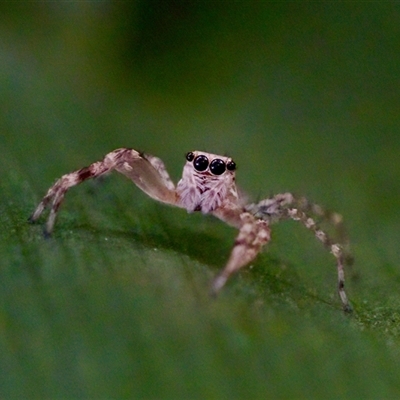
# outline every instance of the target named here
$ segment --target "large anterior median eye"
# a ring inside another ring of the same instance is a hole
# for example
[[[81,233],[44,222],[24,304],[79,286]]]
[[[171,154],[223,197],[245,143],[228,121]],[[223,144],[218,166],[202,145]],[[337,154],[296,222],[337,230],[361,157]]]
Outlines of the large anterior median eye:
[[[194,168],[198,171],[205,171],[207,168],[209,164],[208,158],[207,157],[203,155],[200,155],[196,157],[193,162]]]
[[[220,175],[224,173],[226,168],[224,161],[220,159],[214,159],[210,164],[210,171],[215,175]]]

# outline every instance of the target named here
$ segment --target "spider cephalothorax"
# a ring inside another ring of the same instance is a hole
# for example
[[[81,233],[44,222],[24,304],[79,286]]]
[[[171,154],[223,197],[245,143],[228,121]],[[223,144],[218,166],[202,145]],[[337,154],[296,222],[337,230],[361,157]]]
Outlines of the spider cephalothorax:
[[[177,185],[178,203],[181,206],[189,211],[200,211],[206,214],[220,207],[224,201],[237,200],[238,196],[235,181],[235,174],[236,164],[230,158],[202,152],[197,151],[187,153],[186,158],[187,161],[183,169],[182,178]]]
[[[193,151],[186,154],[186,161],[181,178],[176,187],[170,178],[161,159],[130,149],[122,148],[108,153],[103,160],[61,177],[48,191],[30,218],[31,223],[36,221],[51,201],[51,208],[45,231],[45,235],[51,235],[57,212],[67,190],[89,178],[95,178],[113,170],[120,172],[129,178],[141,189],[152,198],[161,202],[183,208],[189,212],[200,211],[205,214],[209,213],[240,230],[225,268],[224,268],[212,283],[212,290],[215,294],[222,288],[229,277],[241,268],[251,262],[270,239],[270,224],[283,219],[292,219],[302,222],[304,226],[314,232],[315,237],[329,249],[337,261],[339,295],[345,311],[351,311],[344,288],[344,257],[342,247],[330,239],[326,233],[319,228],[309,213],[320,217],[325,215],[320,207],[309,202],[304,198],[297,199],[290,193],[279,194],[256,203],[246,205],[239,196],[235,181],[236,164],[231,158],[199,151]],[[336,213],[330,215],[330,220],[335,225],[342,221]]]

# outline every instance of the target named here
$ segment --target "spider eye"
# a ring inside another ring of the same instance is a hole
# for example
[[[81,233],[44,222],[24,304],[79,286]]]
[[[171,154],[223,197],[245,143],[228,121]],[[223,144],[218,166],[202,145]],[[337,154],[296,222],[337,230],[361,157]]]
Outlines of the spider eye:
[[[226,168],[230,171],[234,171],[236,168],[236,164],[235,162],[231,160],[231,161],[228,162],[226,167],[228,167]]]
[[[223,161],[220,159],[214,159],[210,164],[210,171],[215,175],[220,175],[224,173],[226,168],[224,161]]]
[[[197,171],[205,171],[207,168],[209,164],[208,158],[207,157],[203,155],[200,155],[195,158],[193,163],[194,167]]]
[[[188,152],[186,155],[187,162],[188,160],[189,162],[193,161],[194,157],[194,153],[192,152]]]

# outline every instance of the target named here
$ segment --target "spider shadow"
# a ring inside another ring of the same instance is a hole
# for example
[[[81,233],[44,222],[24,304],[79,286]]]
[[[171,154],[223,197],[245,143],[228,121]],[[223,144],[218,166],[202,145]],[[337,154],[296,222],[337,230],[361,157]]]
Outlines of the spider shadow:
[[[166,221],[162,218],[157,222],[164,228],[156,232],[152,230],[141,232],[137,229],[116,229],[100,227],[90,223],[67,223],[68,227],[64,225],[64,229],[68,234],[55,234],[55,238],[60,237],[66,238],[71,235],[71,231],[99,238],[107,237],[140,244],[145,248],[171,251],[186,256],[190,259],[206,265],[211,269],[211,275],[215,274],[225,266],[231,250],[236,231],[232,229],[232,241],[228,240],[225,235],[218,236],[210,229],[204,232],[200,232],[174,223],[170,220]],[[295,266],[285,263],[279,258],[261,252],[254,263],[261,264],[256,268],[245,268],[240,272],[248,282],[245,291],[253,298],[266,296],[281,302],[282,296],[288,302],[295,303],[302,307],[303,303],[317,302],[332,305],[330,301],[317,294],[305,285],[297,272]],[[211,221],[206,222],[207,229],[220,221]]]
[[[124,227],[112,228],[101,226],[97,226],[90,221],[80,222],[74,221],[64,222],[64,231],[80,232],[98,237],[107,237],[124,240],[130,242],[140,243],[143,247],[152,249],[156,248],[174,252],[188,257],[189,259],[197,261],[210,267],[215,273],[223,268],[227,261],[233,245],[237,230],[228,227],[224,227],[224,223],[211,216],[191,215],[195,223],[183,221],[181,217],[178,221],[177,214],[166,213],[164,206],[160,205],[146,210],[150,213],[146,219],[129,219],[129,213]],[[271,256],[264,252],[257,257],[256,263],[265,266],[252,270],[252,279],[257,287],[273,291],[278,290],[279,293],[297,288],[298,282],[293,287],[292,278],[294,269],[290,268],[291,274],[282,273],[282,260]],[[104,203],[100,201],[101,204],[113,202],[115,210],[119,208],[120,198],[107,192],[103,196]],[[91,191],[96,188],[88,187],[89,194],[94,195]],[[56,233],[56,237],[67,236],[64,234]],[[250,271],[246,267],[243,271]],[[126,203],[122,202],[121,207]]]
[[[81,201],[77,194],[75,198],[75,207],[83,209],[82,216],[78,218],[74,216],[68,220],[60,220],[50,237],[44,230],[44,238],[66,238],[79,231],[83,234],[95,237],[106,237],[135,242],[150,249],[154,248],[177,252],[201,263],[220,269],[224,266],[231,250],[237,231],[231,228],[225,227],[232,232],[229,240],[221,227],[225,224],[211,216],[191,215],[182,224],[182,217],[178,218],[178,213],[183,213],[187,217],[186,211],[177,209],[171,213],[165,212],[165,206],[161,204],[146,208],[146,217],[133,217],[128,213],[124,214],[124,221],[122,226],[118,228],[115,210],[124,209],[130,195],[119,196],[114,193],[113,183],[105,177],[101,177],[86,184],[86,193],[89,198],[96,196],[95,202],[100,207],[96,207],[97,213],[107,215],[104,225],[94,223],[92,219],[86,218],[84,210],[88,201]],[[192,223],[191,218],[197,221],[201,220],[202,228],[198,229],[196,222]],[[111,221],[111,227],[107,220]],[[208,222],[203,222],[205,218]],[[118,188],[118,184],[114,184]]]
[[[236,233],[234,229],[231,241],[223,237],[217,236],[210,228],[210,233],[206,232],[201,232],[174,223],[170,220],[163,225],[163,221],[159,222],[162,228],[158,230],[142,229],[135,227],[124,229],[114,229],[97,226],[89,222],[81,223],[69,223],[65,229],[69,232],[84,232],[99,237],[99,236],[123,240],[141,245],[146,248],[170,251],[186,256],[190,259],[209,266],[216,270],[221,269],[225,264],[229,256],[233,243],[233,239]],[[211,222],[211,226],[219,221]],[[55,238],[61,234],[55,233]]]

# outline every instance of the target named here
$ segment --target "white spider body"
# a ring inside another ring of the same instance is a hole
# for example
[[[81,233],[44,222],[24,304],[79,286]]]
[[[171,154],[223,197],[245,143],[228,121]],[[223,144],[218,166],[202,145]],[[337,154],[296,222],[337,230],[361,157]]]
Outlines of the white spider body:
[[[231,158],[204,152],[196,151],[187,153],[186,160],[181,179],[175,187],[161,159],[129,149],[123,148],[108,153],[103,160],[61,177],[48,191],[30,218],[31,223],[36,221],[50,202],[52,204],[45,231],[46,236],[51,234],[58,210],[68,189],[90,178],[95,178],[115,169],[133,181],[138,187],[155,200],[185,209],[189,212],[199,211],[205,214],[209,213],[240,230],[225,268],[224,268],[212,283],[212,290],[215,294],[222,288],[230,276],[255,258],[265,244],[270,241],[270,223],[289,218],[302,222],[304,226],[313,232],[316,238],[330,250],[337,262],[339,294],[345,311],[351,311],[344,289],[344,272],[343,268],[344,258],[342,247],[330,239],[306,213],[310,212],[320,217],[327,217],[319,206],[311,204],[304,198],[297,199],[290,193],[279,194],[271,198],[265,199],[256,204],[244,205],[238,193],[235,181],[235,173],[236,165]],[[332,213],[329,218],[334,225],[341,223],[341,217]]]

